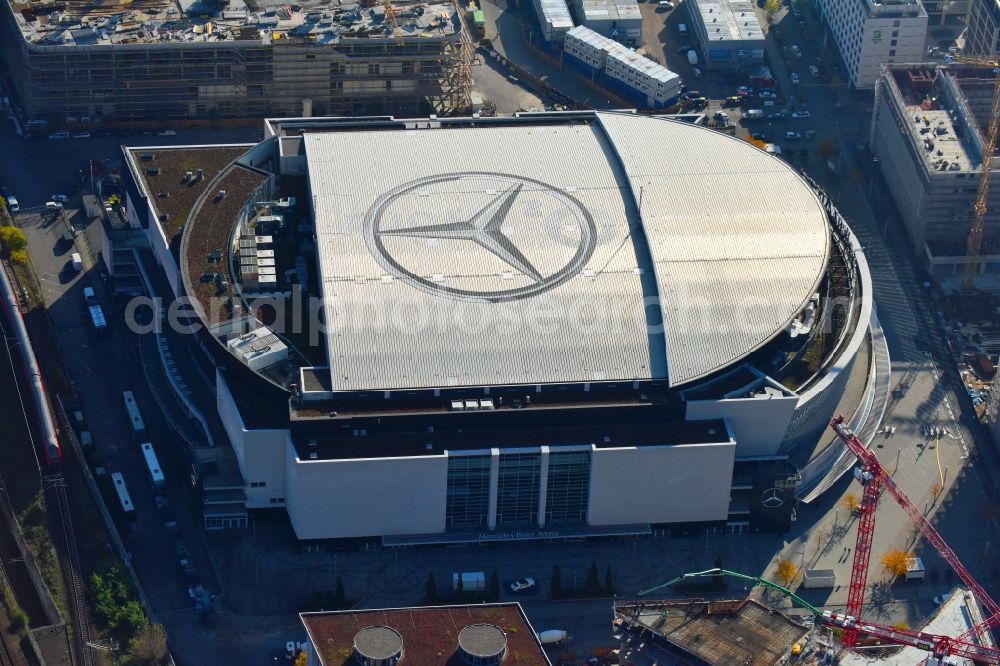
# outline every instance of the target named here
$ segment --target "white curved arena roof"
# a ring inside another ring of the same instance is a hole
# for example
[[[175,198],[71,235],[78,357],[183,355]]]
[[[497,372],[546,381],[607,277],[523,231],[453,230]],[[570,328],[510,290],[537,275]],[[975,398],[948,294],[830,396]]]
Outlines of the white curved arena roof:
[[[814,193],[785,162],[730,136],[683,123],[622,113],[601,113],[589,124],[458,127],[401,131],[360,131],[306,134],[305,141],[327,327],[327,347],[334,391],[353,391],[666,379],[675,387],[734,364],[781,332],[807,304],[823,275],[830,245],[826,216]]]

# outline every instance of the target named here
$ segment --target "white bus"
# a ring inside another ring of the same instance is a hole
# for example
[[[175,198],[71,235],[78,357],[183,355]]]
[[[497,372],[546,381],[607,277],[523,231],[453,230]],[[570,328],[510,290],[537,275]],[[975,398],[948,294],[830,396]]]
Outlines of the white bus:
[[[146,463],[147,471],[153,487],[153,490],[157,492],[163,491],[165,487],[165,479],[154,450],[151,443],[146,442],[141,444],[141,449]]]
[[[126,517],[130,518],[134,516],[135,510],[131,499],[126,488],[122,473],[114,472],[111,476],[116,491],[118,496],[120,505]]]
[[[130,425],[134,436],[137,438],[145,435],[145,425],[134,397],[132,391],[125,391],[123,395],[126,408],[130,421]]]

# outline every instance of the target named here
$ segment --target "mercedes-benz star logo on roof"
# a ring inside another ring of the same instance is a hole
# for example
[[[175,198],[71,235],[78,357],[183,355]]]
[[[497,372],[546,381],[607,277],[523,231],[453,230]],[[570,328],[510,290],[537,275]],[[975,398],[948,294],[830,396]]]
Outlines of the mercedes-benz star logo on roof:
[[[406,183],[379,197],[365,216],[365,236],[372,254],[388,272],[418,288],[451,298],[483,302],[502,302],[532,297],[558,286],[581,271],[593,254],[596,242],[596,227],[590,214],[574,196],[543,182],[515,175],[484,172],[466,172],[427,177]]]
[[[784,504],[784,492],[781,488],[773,487],[763,491],[761,498],[761,503],[764,507],[771,508],[778,508]]]

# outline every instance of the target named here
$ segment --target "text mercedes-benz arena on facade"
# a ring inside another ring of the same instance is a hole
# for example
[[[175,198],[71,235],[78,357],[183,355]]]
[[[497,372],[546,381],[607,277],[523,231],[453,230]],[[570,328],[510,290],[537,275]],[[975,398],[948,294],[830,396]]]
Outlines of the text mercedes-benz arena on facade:
[[[200,324],[197,360],[214,370],[218,412],[238,469],[238,501],[230,500],[225,520],[206,511],[207,527],[244,525],[246,510],[284,509],[300,542],[375,538],[387,545],[701,532],[788,529],[798,501],[838,472],[837,451],[822,430],[835,410],[863,420],[875,367],[870,333],[871,291],[865,258],[848,228],[820,192],[783,161],[733,137],[672,119],[604,112],[572,112],[489,119],[302,118],[267,121],[265,141],[223,161],[180,222],[170,217],[150,167],[193,163],[206,147],[125,149],[131,175],[127,214],[178,297],[188,297]],[[315,315],[303,330],[283,331],[294,308]],[[174,160],[171,150],[197,156]]]

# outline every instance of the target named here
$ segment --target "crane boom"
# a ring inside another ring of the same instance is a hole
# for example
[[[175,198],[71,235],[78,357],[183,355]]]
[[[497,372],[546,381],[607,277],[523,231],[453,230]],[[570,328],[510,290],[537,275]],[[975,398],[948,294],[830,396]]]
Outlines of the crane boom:
[[[843,425],[844,417],[840,415],[831,421],[831,425],[840,440],[857,456],[865,471],[872,476],[869,486],[877,480],[891,495],[942,557],[947,562],[984,608],[989,618],[977,625],[968,633],[982,638],[1000,618],[1000,607],[974,578],[924,515],[920,509],[913,504],[880,463],[876,456],[850,429]],[[863,568],[867,568],[868,560],[860,563]],[[860,565],[856,557],[855,567]],[[859,533],[859,545],[862,540]],[[866,497],[868,489],[866,485]]]

